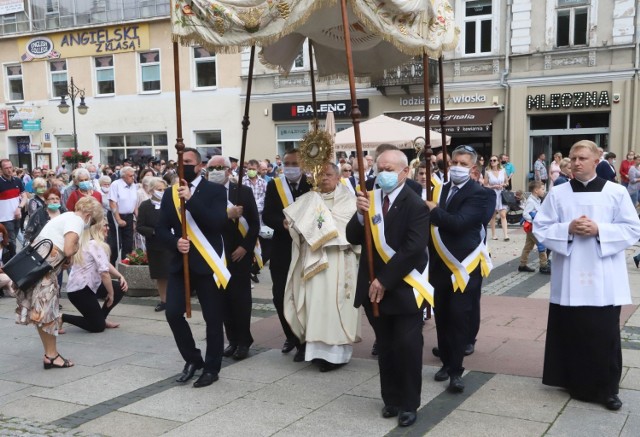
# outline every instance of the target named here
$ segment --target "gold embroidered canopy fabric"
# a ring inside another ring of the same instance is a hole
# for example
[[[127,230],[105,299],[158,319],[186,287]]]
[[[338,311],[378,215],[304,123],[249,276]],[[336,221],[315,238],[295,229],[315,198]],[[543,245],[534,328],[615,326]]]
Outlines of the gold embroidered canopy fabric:
[[[313,41],[320,76],[346,73],[346,64],[340,4],[340,0],[172,0],[173,38],[184,44],[198,44],[218,53],[234,53],[252,45],[262,46],[261,59],[266,63],[288,72],[306,37]],[[432,56],[438,56],[443,46],[442,38],[458,37],[452,20],[453,14],[447,0],[348,0],[348,6],[352,51],[357,75],[362,76],[405,62],[412,56],[421,55],[425,49]],[[439,10],[441,15],[437,18],[433,10]]]

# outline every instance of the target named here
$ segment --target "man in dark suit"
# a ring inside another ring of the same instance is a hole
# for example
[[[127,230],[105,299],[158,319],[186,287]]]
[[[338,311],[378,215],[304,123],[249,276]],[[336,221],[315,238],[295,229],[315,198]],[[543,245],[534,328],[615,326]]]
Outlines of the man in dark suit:
[[[378,180],[381,190],[374,192],[382,206],[381,216],[375,215],[372,221],[382,221],[384,225],[384,237],[389,247],[396,252],[386,264],[377,251],[373,250],[375,281],[369,282],[369,266],[364,255],[360,263],[354,307],[363,306],[376,335],[382,397],[384,404],[381,415],[386,418],[398,416],[399,426],[410,426],[415,422],[417,409],[420,404],[423,338],[422,334],[423,308],[417,305],[413,287],[403,280],[414,269],[423,273],[427,263],[426,249],[429,237],[429,222],[428,211],[420,197],[405,182],[410,171],[406,157],[400,150],[387,150],[377,158]],[[352,218],[347,227],[347,238],[351,244],[364,245],[364,220],[368,220],[369,200],[364,193],[358,193],[357,203],[358,211]],[[372,302],[379,303],[380,317],[373,317]]]
[[[162,199],[160,217],[156,230],[157,238],[173,251],[174,256],[171,260],[167,291],[166,316],[181,354],[186,363],[177,382],[185,382],[191,379],[197,370],[204,368],[203,372],[193,387],[202,387],[207,386],[218,380],[224,343],[222,326],[223,316],[223,291],[219,289],[213,276],[214,271],[196,247],[191,245],[190,241],[195,239],[196,235],[188,235],[189,239],[183,239],[180,220],[173,198],[173,191],[168,189]],[[204,180],[200,175],[203,165],[199,152],[192,148],[185,148],[183,153],[184,179],[178,189],[178,197],[185,199],[185,207],[206,239],[218,256],[223,256],[223,242],[222,233],[227,225],[226,196],[224,187]],[[184,316],[185,302],[183,254],[188,254],[189,264],[190,286],[197,294],[206,324],[207,345],[204,362],[200,351],[196,346],[191,330]]]
[[[260,226],[260,221],[257,206],[251,188],[244,186],[240,186],[240,199],[238,199],[238,185],[228,181],[231,174],[229,159],[219,155],[211,158],[207,165],[208,177],[209,181],[224,186],[228,196],[228,200],[237,206],[229,206],[228,211],[229,220],[223,234],[227,266],[231,274],[231,278],[224,294],[224,325],[229,345],[224,349],[223,356],[241,360],[248,356],[250,345],[254,342],[250,331],[252,302],[250,277],[253,255]],[[247,232],[243,237],[242,231]]]
[[[294,149],[285,153],[283,163],[283,175],[268,182],[263,213],[263,223],[274,230],[272,241],[270,264],[270,269],[273,285],[272,289],[273,295],[273,301],[286,338],[281,352],[288,353],[295,347],[298,349],[293,361],[299,362],[304,361],[305,351],[303,346],[292,331],[284,315],[283,305],[287,276],[291,260],[292,240],[282,211],[291,202],[312,188],[306,177],[301,171],[298,150]],[[283,196],[287,201],[287,205],[283,205]]]
[[[450,172],[450,181],[442,185],[439,201],[427,201],[431,216],[431,222],[442,241],[431,241],[429,245],[430,262],[429,267],[429,279],[435,290],[436,323],[439,354],[444,366],[436,373],[434,380],[444,381],[450,378],[449,391],[460,393],[465,389],[461,376],[464,370],[462,366],[465,349],[473,332],[471,325],[475,313],[479,319],[479,297],[482,280],[480,265],[471,272],[463,290],[455,290],[452,281],[452,270],[447,266],[457,262],[461,262],[483,243],[482,231],[485,224],[487,213],[487,195],[484,188],[470,179],[470,172],[475,169],[477,154],[471,146],[460,146],[453,151]],[[455,259],[445,262],[440,253],[446,256],[442,250],[436,250],[436,245],[443,245]]]

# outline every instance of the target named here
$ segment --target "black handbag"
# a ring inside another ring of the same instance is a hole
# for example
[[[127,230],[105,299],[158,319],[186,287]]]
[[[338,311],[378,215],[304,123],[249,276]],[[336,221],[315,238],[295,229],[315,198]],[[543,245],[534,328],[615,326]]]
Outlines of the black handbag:
[[[501,195],[503,205],[512,206],[513,206],[517,205],[517,201],[515,195],[512,191],[502,190]]]
[[[45,260],[50,254],[54,246],[52,241],[48,239],[44,239],[33,245],[29,245],[10,259],[8,263],[3,266],[3,270],[16,285],[21,290],[27,290],[33,286],[49,272],[54,268]],[[47,254],[43,257],[36,251],[46,243],[49,247]]]

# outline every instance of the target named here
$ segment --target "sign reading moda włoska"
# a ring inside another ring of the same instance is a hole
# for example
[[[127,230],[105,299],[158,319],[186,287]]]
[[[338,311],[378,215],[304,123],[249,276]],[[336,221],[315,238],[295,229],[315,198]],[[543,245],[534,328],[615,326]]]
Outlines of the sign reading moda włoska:
[[[73,30],[41,36],[18,38],[18,45],[19,54],[23,62],[42,59],[68,58],[111,54],[136,51],[149,49],[149,26],[145,23],[135,23],[100,28]]]

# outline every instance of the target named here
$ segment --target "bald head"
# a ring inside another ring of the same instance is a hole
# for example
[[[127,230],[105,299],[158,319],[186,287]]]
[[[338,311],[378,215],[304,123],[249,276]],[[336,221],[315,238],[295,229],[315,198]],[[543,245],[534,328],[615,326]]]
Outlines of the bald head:
[[[384,158],[385,163],[392,163],[396,169],[395,171],[399,171],[403,168],[408,166],[408,160],[406,155],[402,151],[395,149],[397,150],[389,150],[385,151],[379,155],[377,160],[379,169],[381,172],[379,162]]]

